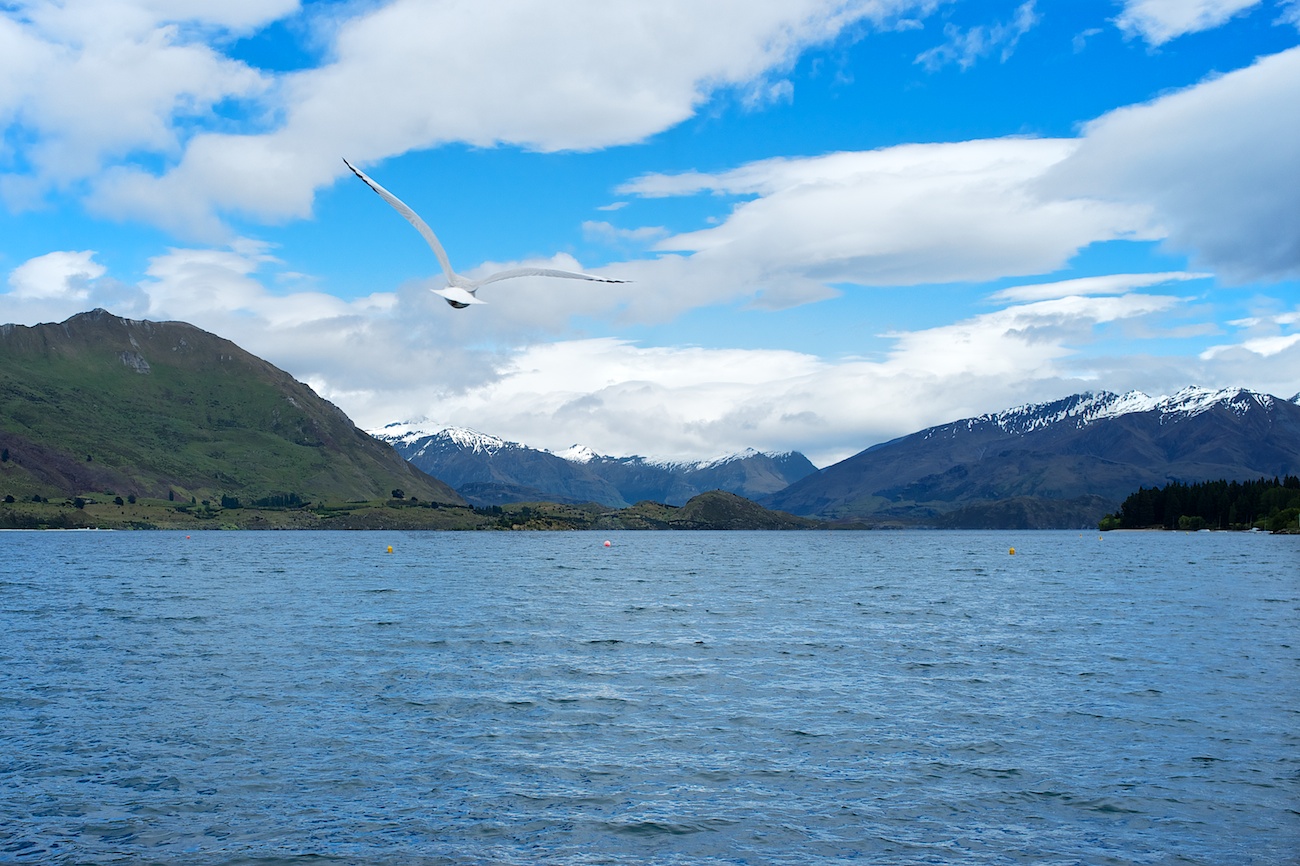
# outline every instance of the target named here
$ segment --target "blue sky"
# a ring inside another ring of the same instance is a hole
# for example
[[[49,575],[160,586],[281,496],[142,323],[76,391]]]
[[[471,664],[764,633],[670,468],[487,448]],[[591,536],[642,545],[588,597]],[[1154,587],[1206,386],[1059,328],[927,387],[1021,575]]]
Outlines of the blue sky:
[[[801,450],[821,466],[930,424],[1086,390],[1171,392],[1186,385],[1246,386],[1288,398],[1300,390],[1300,6],[1295,0],[1104,0],[1063,3],[942,0],[565,0],[476,3],[457,0],[72,0],[0,2],[0,321],[34,325],[100,306],[128,318],[185,320],[233,340],[307,382],[368,429],[396,421],[463,426],[555,451],[580,442],[602,453],[704,458],[748,448]],[[419,236],[342,165],[345,155],[417,210],[440,236],[457,270],[471,276],[527,263],[632,279],[620,285],[529,278],[486,286],[483,306],[454,311],[429,291],[443,280]]]

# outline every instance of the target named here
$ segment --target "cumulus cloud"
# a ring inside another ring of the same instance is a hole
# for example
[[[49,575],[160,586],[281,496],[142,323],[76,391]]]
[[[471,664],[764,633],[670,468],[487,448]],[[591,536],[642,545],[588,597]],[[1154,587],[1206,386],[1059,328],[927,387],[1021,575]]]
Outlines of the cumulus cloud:
[[[1284,280],[1300,274],[1300,215],[1292,192],[1300,183],[1300,114],[1289,109],[1300,102],[1300,49],[1294,49],[1154,101],[1114,111],[1087,125],[1078,139],[1004,139],[896,147],[815,157],[762,160],[719,173],[648,174],[626,183],[618,193],[648,198],[710,194],[731,197],[736,203],[717,225],[667,237],[656,244],[659,260],[612,265],[656,291],[626,296],[626,313],[660,320],[688,308],[746,298],[773,309],[823,299],[847,285],[905,285],[984,280],[1053,272],[1090,244],[1118,239],[1161,240],[1214,273],[1236,280]],[[1153,276],[1106,277],[1137,289]],[[1072,287],[1097,294],[1100,282]],[[1158,280],[1198,278],[1169,275]]]
[[[287,14],[297,7],[296,0],[210,4],[104,0],[58,3],[47,0],[15,3],[0,13],[0,125],[23,131],[9,138],[12,147],[2,188],[11,206],[33,205],[47,187],[65,187],[97,175],[103,166],[140,152],[169,156],[180,154],[184,125],[200,118],[206,124],[222,102],[256,97],[266,92],[270,81],[261,73],[225,56],[206,41],[215,35],[241,33]]]
[[[986,280],[1018,274],[1047,273],[1059,268],[1084,246],[1102,240],[1156,237],[1142,204],[1116,204],[1084,196],[1042,197],[1032,187],[1050,168],[1070,156],[1078,142],[1058,139],[999,139],[948,144],[914,145],[809,158],[765,160],[720,174],[644,175],[619,191],[644,196],[680,195],[706,191],[753,198],[739,202],[720,225],[667,238],[657,244],[658,251],[688,255],[691,268],[734,275],[730,281],[716,281],[713,298],[747,285],[751,291],[778,292],[784,305],[822,298],[833,284],[898,285]],[[654,270],[682,271],[681,259],[673,258],[645,265],[644,279],[654,280]]]
[[[1148,103],[1112,111],[1087,125],[1078,148],[1046,174],[1041,191],[1048,196],[1082,195],[1151,209],[1170,248],[1191,253],[1193,260],[1233,279],[1286,279],[1300,275],[1300,214],[1294,191],[1300,184],[1300,113],[1293,108],[1300,103],[1300,47],[1258,60],[1255,64]]]
[[[628,341],[611,339],[564,341],[524,348],[490,384],[440,401],[429,417],[435,423],[465,423],[510,438],[557,449],[579,442],[613,454],[644,453],[673,457],[707,457],[751,447],[800,449],[823,466],[877,442],[938,423],[1032,399],[1048,399],[1087,388],[1093,362],[1072,361],[1078,346],[1100,338],[1099,329],[1156,315],[1177,306],[1178,298],[1130,295],[1110,298],[1075,298],[1019,305],[939,327],[889,335],[895,346],[881,361],[858,358],[828,359],[797,352],[764,350],[642,347]]]
[[[186,29],[166,23],[204,8],[195,1],[167,19],[142,0],[112,0],[139,25],[127,41],[109,33],[82,44],[63,30],[49,35],[35,25],[1,17],[0,48],[9,42],[6,31],[19,31],[23,66],[8,76],[25,108],[22,122],[40,128],[42,141],[24,156],[52,175],[89,177],[94,165],[106,164],[114,170],[93,182],[90,203],[98,214],[145,220],[194,237],[220,237],[223,215],[237,213],[268,222],[308,216],[315,190],[343,175],[338,153],[364,163],[453,141],[486,147],[504,144],[542,151],[586,150],[639,141],[685,120],[716,92],[731,90],[751,108],[791,98],[791,85],[780,76],[806,47],[832,39],[850,25],[866,22],[886,24],[904,13],[932,8],[930,0],[668,0],[651,4],[603,0],[502,0],[486,12],[482,4],[409,0],[355,5],[329,29],[328,63],[277,77],[226,59],[205,45],[185,40]],[[177,118],[210,112],[221,100],[246,100],[238,121],[181,134]],[[259,17],[243,2],[225,16],[201,22],[226,27],[285,14],[296,4],[280,0]],[[96,116],[126,115],[122,129],[79,132],[67,119],[81,108]],[[88,97],[49,108],[48,92],[72,74]],[[165,169],[124,158],[128,151],[162,155]],[[124,64],[108,69],[105,52],[124,51]],[[62,8],[51,2],[38,4],[42,10]]]
[[[1259,4],[1259,0],[1125,0],[1124,9],[1114,22],[1126,35],[1138,35],[1154,46],[1158,46],[1182,35],[1217,28],[1234,16]]]
[[[11,287],[11,294],[17,299],[51,298],[85,300],[88,296],[90,283],[106,274],[106,268],[94,260],[94,250],[80,251],[56,251],[26,261],[11,272],[8,281]]]

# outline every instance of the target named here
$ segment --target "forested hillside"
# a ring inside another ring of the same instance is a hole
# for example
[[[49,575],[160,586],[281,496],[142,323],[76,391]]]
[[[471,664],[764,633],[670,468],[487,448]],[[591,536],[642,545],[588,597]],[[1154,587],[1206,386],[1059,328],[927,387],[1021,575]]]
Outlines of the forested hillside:
[[[1099,525],[1103,529],[1133,529],[1163,527],[1169,529],[1243,529],[1258,528],[1276,531],[1295,528],[1300,520],[1300,477],[1289,475],[1284,478],[1260,479],[1246,482],[1220,480],[1189,484],[1174,482],[1162,487],[1142,488],[1125,499],[1116,513],[1106,516]]]

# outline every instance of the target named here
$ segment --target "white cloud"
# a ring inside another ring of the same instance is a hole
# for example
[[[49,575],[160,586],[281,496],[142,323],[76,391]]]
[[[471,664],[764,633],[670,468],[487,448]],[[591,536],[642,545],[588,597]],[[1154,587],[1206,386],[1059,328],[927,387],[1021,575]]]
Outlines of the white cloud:
[[[666,228],[659,226],[649,226],[627,229],[617,227],[606,221],[593,221],[585,221],[582,225],[583,233],[588,239],[605,243],[636,244],[647,244],[658,240],[669,234]]]
[[[1151,208],[1170,247],[1191,253],[1193,260],[1233,279],[1284,279],[1300,275],[1300,213],[1294,192],[1300,185],[1300,70],[1300,47],[1261,59],[1252,65],[1151,102],[1114,111],[1088,124],[1078,148],[1048,172],[1040,191],[1046,196],[1086,196]]]
[[[61,299],[83,301],[89,296],[89,285],[107,272],[105,267],[94,260],[95,250],[79,251],[55,251],[26,261],[11,272],[8,279],[13,297],[20,299]]]
[[[83,44],[110,36],[142,32],[159,27],[180,26],[199,35],[230,33],[242,35],[290,14],[299,7],[299,0],[224,0],[220,4],[207,0],[14,0],[6,5],[12,7],[19,18],[30,22],[40,31],[75,44]]]
[[[1152,45],[1159,46],[1181,35],[1212,29],[1222,25],[1234,16],[1259,4],[1259,0],[1125,0],[1123,10],[1116,20],[1117,26],[1128,35],[1139,35]]]
[[[995,279],[1009,275],[1047,273],[1062,267],[1079,249],[1099,240],[1155,237],[1144,208],[1080,197],[1044,198],[1033,189],[1045,172],[1071,154],[1078,143],[1070,140],[999,139],[948,144],[914,145],[801,159],[776,159],[752,163],[722,174],[647,175],[628,184],[621,192],[647,196],[678,195],[704,191],[754,198],[740,202],[719,226],[668,238],[656,245],[660,251],[686,253],[652,262],[610,266],[620,272],[631,266],[634,278],[664,289],[633,303],[716,302],[762,290],[770,306],[788,305],[826,297],[833,284],[900,285]],[[707,275],[701,286],[691,277]]]
[[[963,375],[1046,377],[1059,372],[1053,368],[1058,360],[1069,356],[1080,343],[1091,341],[1094,327],[1119,320],[1135,318],[1169,310],[1180,302],[1176,297],[1129,294],[1117,297],[1092,297],[1074,296],[1032,302],[981,315],[957,323],[916,332],[895,335],[898,344],[889,356],[902,369],[944,377]]]
[[[898,285],[987,280],[1055,271],[1090,244],[1116,239],[1163,240],[1210,270],[1236,280],[1282,280],[1300,273],[1300,214],[1292,193],[1300,184],[1300,114],[1289,109],[1300,102],[1300,49],[1295,49],[1148,103],[1111,112],[1088,125],[1079,139],[1004,139],[896,147],[815,157],[762,160],[719,173],[649,174],[626,183],[618,193],[650,198],[710,193],[739,199],[719,224],[659,241],[660,260],[611,265],[651,292],[621,292],[628,317],[662,320],[688,308],[748,298],[772,308],[827,298],[842,284]],[[1139,288],[1144,277],[1128,275],[1128,288]]]
[[[1102,29],[1098,28],[1087,28],[1074,36],[1072,43],[1073,50],[1076,54],[1082,52],[1087,46],[1088,41],[1093,37],[1103,33]]]
[[[896,347],[882,361],[851,358],[832,360],[795,352],[763,350],[641,347],[626,341],[607,339],[558,342],[524,348],[489,385],[440,400],[428,415],[437,423],[459,423],[556,450],[579,442],[608,453],[702,458],[750,447],[800,449],[821,465],[841,459],[871,444],[935,424],[1029,400],[1053,398],[1091,386],[1079,380],[1091,367],[1071,360],[1075,345],[1097,339],[1099,328],[1160,313],[1177,305],[1177,298],[1131,295],[1120,298],[1068,299],[1016,306],[937,328],[891,335]]]
[[[1212,346],[1201,352],[1199,357],[1203,360],[1228,359],[1270,358],[1300,347],[1300,331],[1295,330],[1300,324],[1300,308],[1281,311],[1261,311],[1256,315],[1226,323],[1239,329],[1233,342]]]
[[[268,222],[309,215],[314,190],[343,175],[340,152],[362,163],[455,141],[483,147],[505,144],[543,151],[586,150],[639,141],[688,119],[715,91],[733,89],[743,98],[786,99],[790,87],[767,76],[788,67],[804,48],[833,38],[847,26],[864,21],[886,22],[899,13],[932,5],[926,0],[666,0],[650,4],[626,0],[557,0],[543,4],[525,0],[501,0],[486,13],[483,4],[396,0],[339,22],[327,65],[283,76],[260,106],[280,120],[271,130],[204,131],[189,139],[177,164],[161,173],[125,164],[95,187],[92,205],[103,214],[147,220],[178,231],[211,236],[220,232],[219,214],[237,212]]]
[[[944,32],[947,42],[919,54],[915,61],[930,71],[935,71],[951,63],[955,63],[965,70],[996,51],[1003,63],[1009,59],[1021,37],[1036,25],[1040,19],[1035,10],[1035,0],[1028,0],[1017,8],[1011,21],[987,26],[976,26],[964,31],[952,24],[945,25]]]
[[[900,285],[983,280],[1053,272],[1086,246],[1106,239],[1165,239],[1173,247],[1190,250],[1199,262],[1235,277],[1281,279],[1300,271],[1300,217],[1290,192],[1300,183],[1300,118],[1285,107],[1300,102],[1300,52],[1300,48],[1159,100],[1108,114],[1089,125],[1078,140],[1006,139],[898,147],[807,158],[763,160],[721,173],[651,174],[630,181],[618,192],[645,197],[681,196],[707,192],[741,199],[718,226],[665,238],[657,244],[661,259],[612,265],[610,270],[637,280],[636,289],[602,293],[606,303],[617,297],[629,319],[661,321],[692,307],[750,298],[767,307],[781,307],[827,298],[841,284]],[[1207,275],[1183,274],[1124,275],[1054,287],[1007,289],[1001,300],[1028,300],[1044,294],[1115,292]]]
[[[1122,294],[1137,288],[1143,288],[1181,281],[1207,279],[1214,275],[1206,273],[1180,272],[1101,275],[1007,288],[994,293],[989,298],[995,301],[1032,301],[1058,299],[1073,296]]]
[[[1202,359],[1211,359],[1230,351],[1238,349],[1265,357],[1275,355],[1287,349],[1300,344],[1300,334],[1293,334],[1249,339],[1234,346],[1218,346],[1212,347],[1201,354]]]
[[[135,2],[128,0],[76,0],[62,4],[41,0],[17,4],[0,14],[0,124],[22,130],[10,139],[16,171],[3,178],[3,189],[12,206],[30,206],[50,186],[63,187],[97,175],[104,165],[138,153],[178,156],[183,143],[183,125],[198,120],[209,124],[214,109],[225,100],[254,97],[264,92],[269,83],[261,73],[226,57],[203,40],[217,33],[242,32],[296,9],[296,0],[261,3]]]
[[[772,105],[787,103],[792,103],[794,99],[794,87],[792,82],[787,79],[783,79],[776,82],[760,81],[749,87],[743,98],[743,103],[749,110],[756,111]]]

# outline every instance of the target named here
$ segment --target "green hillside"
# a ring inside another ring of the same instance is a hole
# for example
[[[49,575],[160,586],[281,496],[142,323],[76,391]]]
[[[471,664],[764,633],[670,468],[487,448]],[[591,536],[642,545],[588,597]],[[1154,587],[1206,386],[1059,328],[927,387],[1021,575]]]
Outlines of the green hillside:
[[[97,309],[57,324],[0,326],[0,495],[22,500],[108,494],[175,501],[237,499],[246,504],[293,496],[312,502],[387,499],[395,488],[426,502],[465,505],[451,488],[411,467],[388,446],[360,431],[339,409],[284,372],[219,337],[184,323],[125,320]]]

